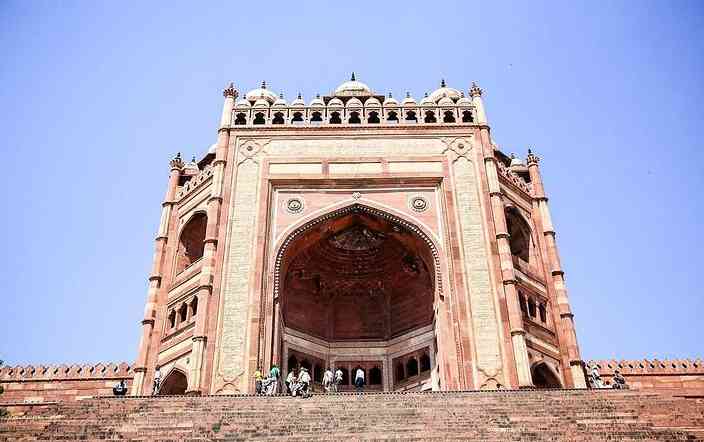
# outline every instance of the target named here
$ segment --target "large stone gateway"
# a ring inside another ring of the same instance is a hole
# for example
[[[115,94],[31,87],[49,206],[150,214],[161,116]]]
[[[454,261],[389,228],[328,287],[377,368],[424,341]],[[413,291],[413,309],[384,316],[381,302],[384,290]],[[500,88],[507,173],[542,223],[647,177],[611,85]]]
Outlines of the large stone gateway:
[[[317,383],[326,367],[344,372],[343,390],[351,388],[351,372],[365,371],[368,391],[488,389],[534,387],[585,387],[585,379],[537,157],[530,153],[525,161],[504,154],[492,142],[482,100],[482,91],[474,84],[466,94],[445,84],[418,102],[407,95],[402,101],[376,93],[355,78],[338,86],[332,94],[305,102],[300,96],[290,103],[263,84],[240,97],[234,86],[227,87],[217,143],[201,159],[186,164],[178,157],[171,162],[171,173],[160,226],[132,393],[150,394],[157,366],[165,378],[175,369],[188,378],[183,393],[215,394],[252,392],[255,369],[307,367]]]
[[[593,361],[589,365],[588,391],[538,157],[529,151],[524,160],[500,151],[491,138],[480,89],[474,84],[465,94],[444,84],[421,100],[379,95],[353,77],[328,95],[305,102],[300,96],[289,103],[264,85],[240,97],[234,86],[227,86],[216,145],[190,163],[173,157],[159,226],[136,364],[110,364],[0,367],[0,381],[5,389],[0,408],[36,416],[0,419],[0,439],[165,439],[344,439],[416,438],[585,440],[610,438],[670,440],[703,437],[704,363],[700,360]],[[342,371],[341,394],[315,396],[300,403],[296,397],[254,397],[256,369],[267,371],[276,364],[285,373],[307,367],[317,393],[325,368]],[[353,373],[365,373],[365,394],[352,395]],[[133,397],[109,398],[117,382],[128,384]],[[611,390],[613,384],[631,389]]]

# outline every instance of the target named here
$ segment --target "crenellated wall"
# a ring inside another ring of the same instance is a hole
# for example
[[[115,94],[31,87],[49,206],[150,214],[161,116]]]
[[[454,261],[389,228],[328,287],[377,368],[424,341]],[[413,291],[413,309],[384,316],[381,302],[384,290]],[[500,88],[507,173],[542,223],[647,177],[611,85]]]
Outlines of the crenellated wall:
[[[626,379],[627,383],[631,389],[650,391],[656,391],[689,396],[704,396],[704,361],[700,359],[674,359],[670,360],[644,359],[642,360],[597,360],[587,361],[587,365],[596,364],[602,378],[606,383],[611,384],[614,373],[617,369]]]
[[[7,366],[0,368],[0,382],[4,388],[4,392],[0,397],[0,404],[14,413],[25,412],[37,407],[43,407],[56,402],[69,402],[96,396],[113,395],[112,388],[123,379],[130,386],[134,375],[131,364],[123,363],[103,363],[79,365],[47,365]]]

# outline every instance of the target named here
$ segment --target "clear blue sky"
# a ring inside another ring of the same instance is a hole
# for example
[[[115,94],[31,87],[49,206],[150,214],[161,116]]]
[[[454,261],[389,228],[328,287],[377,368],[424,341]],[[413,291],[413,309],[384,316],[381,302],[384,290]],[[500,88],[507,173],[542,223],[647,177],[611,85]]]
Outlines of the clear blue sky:
[[[5,215],[0,218],[3,251],[0,290],[4,314],[0,326],[0,356],[9,363],[134,361],[159,215],[167,180],[168,161],[176,151],[201,155],[215,140],[224,84],[231,79],[244,92],[264,80],[291,99],[300,90],[306,98],[330,91],[354,71],[375,90],[400,95],[409,89],[417,98],[436,87],[443,76],[451,86],[466,90],[474,79],[482,85],[493,136],[504,151],[524,153],[532,145],[540,155],[584,358],[703,357],[702,332],[704,305],[701,289],[704,162],[702,138],[704,90],[704,2],[564,2],[312,2],[109,2],[1,1],[0,6],[0,127],[3,163],[0,186]]]

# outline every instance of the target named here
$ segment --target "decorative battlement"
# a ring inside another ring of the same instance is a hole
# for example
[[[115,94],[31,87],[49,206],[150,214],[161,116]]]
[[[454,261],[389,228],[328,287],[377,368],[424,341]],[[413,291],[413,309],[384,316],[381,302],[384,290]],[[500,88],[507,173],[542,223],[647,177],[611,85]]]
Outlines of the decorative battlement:
[[[640,360],[595,360],[587,361],[587,365],[596,364],[602,376],[603,375],[611,375],[618,369],[623,376],[646,374],[704,374],[704,360],[699,359],[684,359],[662,360],[655,359],[651,360],[646,359]]]
[[[197,175],[191,178],[187,181],[184,184],[178,191],[176,194],[176,198],[180,200],[189,194],[213,176],[213,169],[212,165],[208,165]]]
[[[500,161],[496,161],[498,173],[521,190],[525,192],[529,195],[532,193],[532,187],[531,183],[526,182],[522,177],[505,165]]]
[[[131,378],[133,375],[133,367],[125,362],[120,363],[103,363],[79,365],[75,364],[67,365],[63,364],[59,365],[48,365],[4,366],[0,368],[0,382],[4,382],[22,380],[47,380],[45,381],[69,379],[112,378]]]
[[[267,88],[265,81],[260,87],[249,92],[241,99],[236,102],[232,113],[231,126],[268,126],[283,125],[306,126],[337,125],[371,125],[472,124],[477,121],[475,104],[460,91],[447,86],[443,79],[440,88],[427,95],[418,102],[407,93],[405,98],[400,102],[393,98],[392,93],[387,96],[375,94],[367,85],[359,81],[353,74],[351,80],[344,82],[331,95],[322,97],[318,95],[306,105],[300,93],[297,98],[290,103],[285,100],[283,94],[277,95]]]

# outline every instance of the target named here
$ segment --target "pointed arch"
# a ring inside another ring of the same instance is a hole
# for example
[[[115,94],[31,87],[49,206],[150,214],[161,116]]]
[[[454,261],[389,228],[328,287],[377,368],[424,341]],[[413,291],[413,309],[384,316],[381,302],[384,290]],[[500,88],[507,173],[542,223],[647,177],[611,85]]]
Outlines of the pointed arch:
[[[546,362],[541,360],[533,364],[531,368],[531,374],[534,386],[541,389],[554,388],[564,388],[558,374],[551,365]]]
[[[302,220],[297,227],[288,229],[276,246],[276,252],[274,264],[274,277],[273,286],[275,299],[279,297],[279,291],[281,287],[281,275],[285,273],[283,266],[283,259],[289,248],[299,236],[323,222],[356,212],[366,212],[396,224],[406,229],[420,237],[430,250],[434,267],[433,280],[436,295],[443,296],[442,273],[439,250],[433,234],[428,231],[419,223],[415,223],[407,220],[406,215],[402,216],[394,214],[388,209],[377,208],[365,203],[348,204],[308,220]]]
[[[187,377],[184,371],[179,368],[173,368],[164,379],[161,383],[158,393],[158,395],[182,395],[186,392],[188,385]]]
[[[183,226],[180,232],[175,266],[177,275],[203,256],[204,250],[204,243],[207,226],[207,215],[202,211],[196,211]]]

